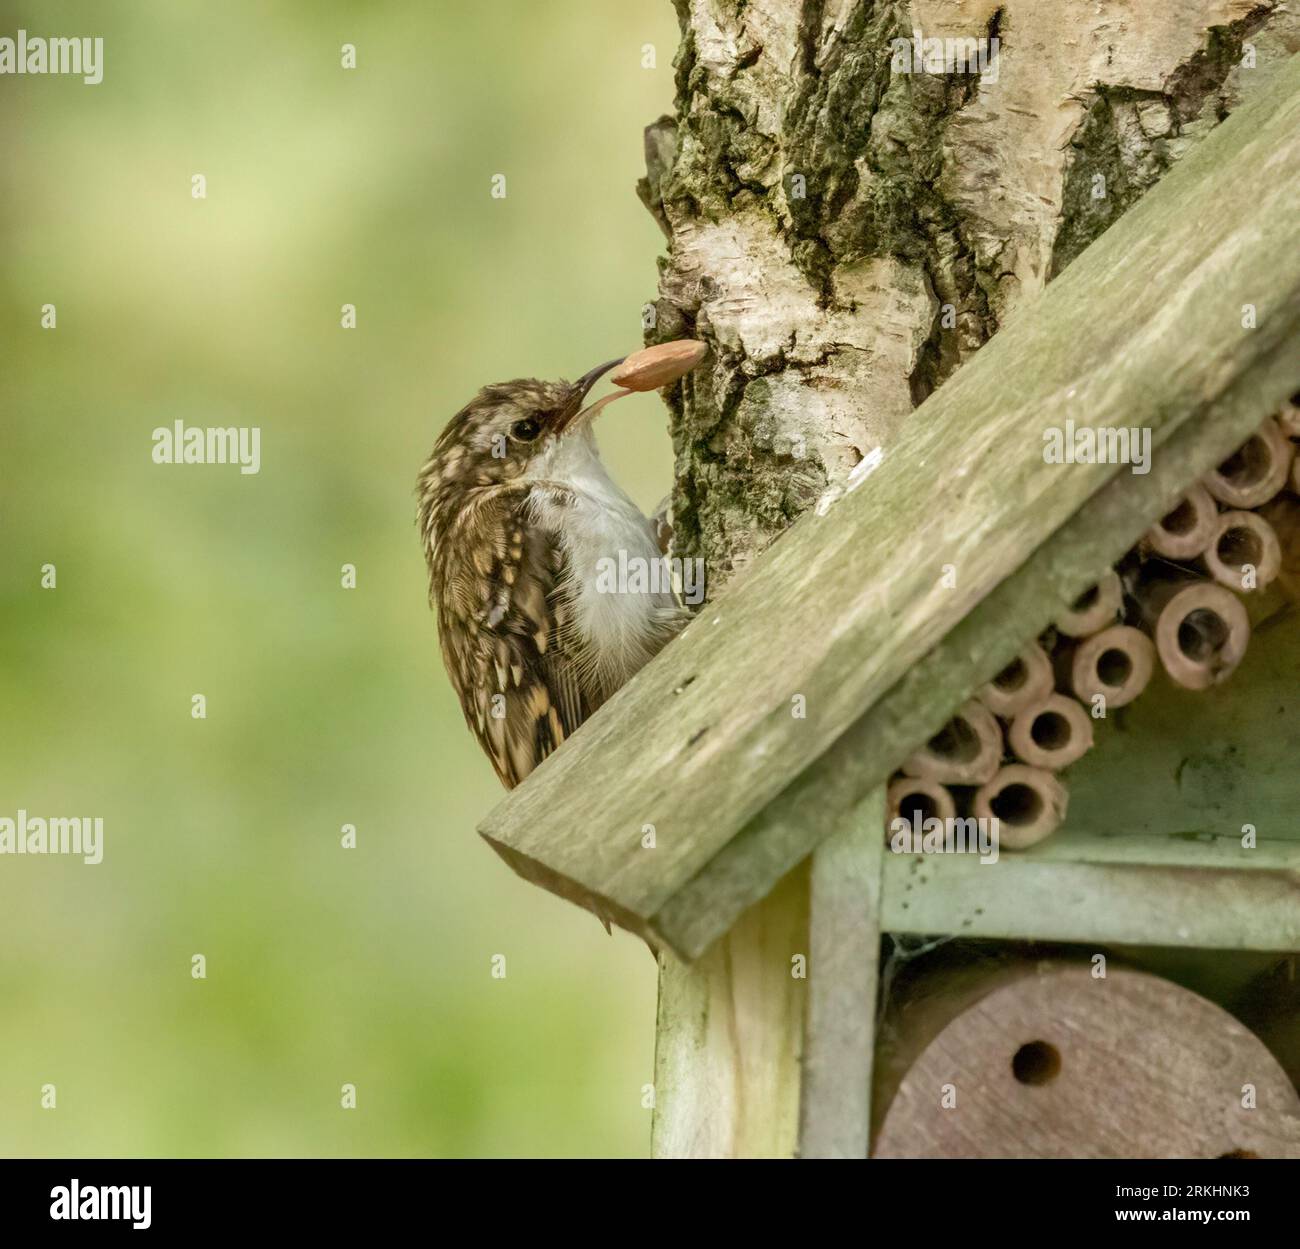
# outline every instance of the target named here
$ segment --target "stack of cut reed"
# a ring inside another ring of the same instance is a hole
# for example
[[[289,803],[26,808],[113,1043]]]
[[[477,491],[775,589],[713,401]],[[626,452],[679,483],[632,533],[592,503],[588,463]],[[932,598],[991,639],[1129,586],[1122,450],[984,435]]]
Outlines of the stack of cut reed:
[[[1053,833],[1065,817],[1068,794],[1057,774],[1092,747],[1095,720],[1134,700],[1150,681],[1157,657],[1169,677],[1181,687],[1200,691],[1225,680],[1243,659],[1251,624],[1239,594],[1255,593],[1277,580],[1290,597],[1300,598],[1300,466],[1295,440],[1300,440],[1300,408],[1293,402],[1184,496],[1117,565],[967,703],[934,738],[908,758],[888,787],[888,819],[951,819],[959,814],[998,821],[1001,847],[1025,849]]]

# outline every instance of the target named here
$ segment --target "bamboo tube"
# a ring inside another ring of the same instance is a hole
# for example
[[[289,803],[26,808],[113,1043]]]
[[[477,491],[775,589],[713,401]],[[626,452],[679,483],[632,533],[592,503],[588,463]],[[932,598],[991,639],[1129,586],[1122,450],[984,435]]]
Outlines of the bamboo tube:
[[[1283,592],[1293,601],[1300,601],[1300,500],[1288,494],[1278,496],[1263,508],[1260,514],[1270,524],[1278,538],[1281,555],[1278,583]]]
[[[945,727],[904,762],[902,770],[910,776],[934,780],[944,784],[981,784],[991,778],[998,768],[1002,754],[1002,734],[992,714],[982,703],[972,699],[965,704]]]
[[[1007,666],[977,692],[977,697],[995,715],[1010,718],[1025,707],[1046,697],[1052,690],[1054,681],[1051,663],[1044,649],[1036,643],[1031,643]]]
[[[1154,638],[1156,624],[1161,613],[1172,598],[1181,590],[1187,587],[1202,584],[1210,584],[1205,577],[1191,569],[1162,566],[1157,562],[1143,564],[1139,569],[1136,582],[1130,585],[1130,590],[1137,606],[1141,627]]]
[[[1155,663],[1155,648],[1150,639],[1138,629],[1125,625],[1115,625],[1089,637],[1067,652],[1064,678],[1072,692],[1085,704],[1091,704],[1095,696],[1102,695],[1108,708],[1122,707],[1133,701],[1146,687],[1151,678]]]
[[[1255,512],[1243,511],[1228,511],[1217,518],[1212,538],[1202,557],[1202,562],[1215,581],[1228,588],[1240,592],[1264,588],[1277,577],[1281,563],[1281,550],[1277,534],[1267,520]],[[1254,568],[1253,585],[1246,584],[1245,566]]]
[[[1022,764],[1011,764],[1000,768],[992,778],[977,790],[972,802],[972,813],[976,819],[997,820],[999,848],[1015,850],[1025,849],[1044,839],[1057,829],[1066,816],[1069,795],[1059,779],[1047,771]]]
[[[1160,520],[1146,534],[1146,543],[1155,553],[1173,560],[1190,560],[1200,556],[1210,542],[1211,535],[1218,513],[1214,500],[1204,486],[1198,483]]]
[[[950,820],[956,817],[956,804],[952,793],[942,784],[929,778],[898,776],[891,781],[887,790],[888,822],[887,827],[892,827],[893,821],[900,817],[909,821],[918,818],[922,821],[932,818]]]
[[[1205,477],[1204,484],[1213,497],[1230,508],[1250,509],[1261,506],[1275,495],[1286,485],[1294,457],[1294,447],[1284,436],[1276,422],[1269,420],[1231,456]]]
[[[1088,714],[1076,700],[1054,692],[1042,701],[1021,711],[1012,721],[1007,732],[1007,743],[1018,759],[1031,766],[1055,771],[1067,766],[1083,755],[1093,744],[1092,722]]]
[[[1189,689],[1205,689],[1224,680],[1240,664],[1250,637],[1250,623],[1241,600],[1221,585],[1198,578],[1153,581],[1138,588],[1144,617],[1150,621],[1157,651],[1165,670],[1175,682]]]
[[[1118,617],[1122,604],[1122,587],[1118,575],[1112,570],[1108,570],[1099,580],[1096,585],[1083,593],[1055,622],[1058,631],[1070,637],[1082,637],[1098,631],[1112,623]]]
[[[1300,438],[1300,405],[1294,399],[1284,404],[1282,409],[1277,418],[1280,429],[1287,436],[1291,438]]]

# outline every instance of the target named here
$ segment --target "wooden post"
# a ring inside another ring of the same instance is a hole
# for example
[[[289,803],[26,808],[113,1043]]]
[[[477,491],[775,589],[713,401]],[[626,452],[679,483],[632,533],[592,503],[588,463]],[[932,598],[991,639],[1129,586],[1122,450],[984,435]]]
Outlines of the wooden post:
[[[880,921],[881,870],[885,838],[885,791],[877,789],[861,804],[849,825],[826,840],[813,855],[810,922],[812,955],[805,1032],[800,1114],[800,1156],[814,1158],[865,1158],[868,1152],[881,932]]]
[[[691,965],[669,953],[661,954],[655,1068],[655,1105],[651,1150],[655,1157],[726,1158],[791,1157],[797,1141],[800,1061],[807,984],[809,872],[804,866],[788,874],[770,895],[743,914],[731,930]]]
[[[857,808],[845,827],[827,839],[807,863],[789,873],[769,897],[748,909],[734,927],[691,965],[670,954],[661,956],[652,1151],[656,1157],[865,1157],[867,1151],[880,931],[879,900],[885,804],[884,788],[877,788]]]

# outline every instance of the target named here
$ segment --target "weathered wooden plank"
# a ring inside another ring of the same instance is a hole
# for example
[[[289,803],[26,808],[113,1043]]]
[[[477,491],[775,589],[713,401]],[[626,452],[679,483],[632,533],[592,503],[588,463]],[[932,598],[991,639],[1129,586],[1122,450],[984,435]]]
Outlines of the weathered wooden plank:
[[[1300,949],[1300,875],[1288,871],[1220,870],[1062,862],[1006,856],[987,866],[965,856],[906,856],[886,854],[883,862],[881,927],[899,933],[948,933],[972,937],[1279,951]]]
[[[529,877],[693,955],[707,944],[707,924],[686,940],[659,916],[692,882],[720,874],[719,853],[765,806],[858,722],[857,744],[909,734],[912,745],[949,712],[913,714],[886,695],[907,685],[921,658],[942,648],[982,602],[1117,475],[1116,465],[1047,466],[1042,458],[1042,429],[1071,418],[1077,427],[1149,426],[1160,464],[1183,424],[1226,412],[1247,427],[1245,389],[1263,407],[1300,382],[1300,365],[1278,359],[1300,326],[1300,222],[1288,206],[1289,185],[1300,175],[1300,63],[1293,63],[1255,104],[1236,112],[1071,267],[1028,313],[1007,328],[921,408],[865,486],[798,524],[684,634],[486,819],[482,833]],[[889,767],[887,752],[866,754],[871,771],[830,801],[844,810]],[[729,869],[731,909],[775,880]],[[1012,648],[1040,626],[1005,615],[1000,623]],[[1050,584],[1078,587],[1078,567],[1049,576]],[[1242,304],[1258,309],[1258,328],[1241,330]],[[641,828],[655,823],[657,850],[641,849]],[[1212,430],[1187,462],[1203,470]],[[808,841],[790,843],[803,854],[835,825],[832,819]],[[1147,480],[1123,470],[1120,498]],[[806,700],[806,719],[790,714],[795,694]],[[955,586],[940,579],[945,563],[957,570]],[[713,925],[715,937],[737,913],[733,908]],[[994,670],[979,663],[972,687]],[[944,678],[945,697],[965,679]],[[750,851],[766,839],[743,835]]]
[[[655,1063],[655,1103],[651,1150],[655,1157],[725,1158],[792,1157],[797,1147],[800,1068],[807,983],[792,960],[808,960],[809,874],[803,867],[789,875],[769,896],[742,916],[731,931],[703,958],[689,965],[666,953],[661,956]]]
[[[1165,835],[1145,833],[1124,821],[1129,814],[1118,804],[1111,809],[1120,817],[1107,831],[1072,829],[1068,821],[1057,834],[1027,851],[1019,852],[1019,857],[1038,862],[1089,863],[1107,865],[1133,864],[1157,867],[1223,869],[1239,871],[1290,872],[1300,873],[1300,841],[1287,837],[1270,836],[1266,826],[1253,849],[1243,847],[1240,833],[1208,834],[1193,830]],[[1071,791],[1071,816],[1077,803]]]
[[[858,806],[849,824],[822,843],[812,857],[810,933],[811,950],[800,1106],[800,1156],[822,1158],[866,1158],[870,1139],[871,1093],[880,941],[879,906],[885,794],[880,787]]]

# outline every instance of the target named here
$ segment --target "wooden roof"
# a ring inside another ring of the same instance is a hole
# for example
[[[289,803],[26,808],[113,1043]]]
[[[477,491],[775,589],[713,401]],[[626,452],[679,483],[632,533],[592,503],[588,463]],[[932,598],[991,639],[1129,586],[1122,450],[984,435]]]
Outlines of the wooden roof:
[[[1233,113],[917,411],[878,463],[822,514],[806,514],[694,620],[687,630],[486,818],[480,832],[521,875],[689,958],[700,953],[823,839],[852,819],[860,803],[982,683],[1129,548],[1190,484],[1239,445],[1300,381],[1300,217],[1293,198],[1300,181],[1300,57],[1292,57],[1257,100]],[[1118,464],[1045,464],[1043,432],[1068,420],[1080,428],[1150,427],[1154,449],[1149,474]],[[793,696],[804,695],[805,718],[792,715]],[[646,825],[654,825],[655,848],[642,848]],[[1255,328],[1243,327],[1245,305],[1255,308]]]

